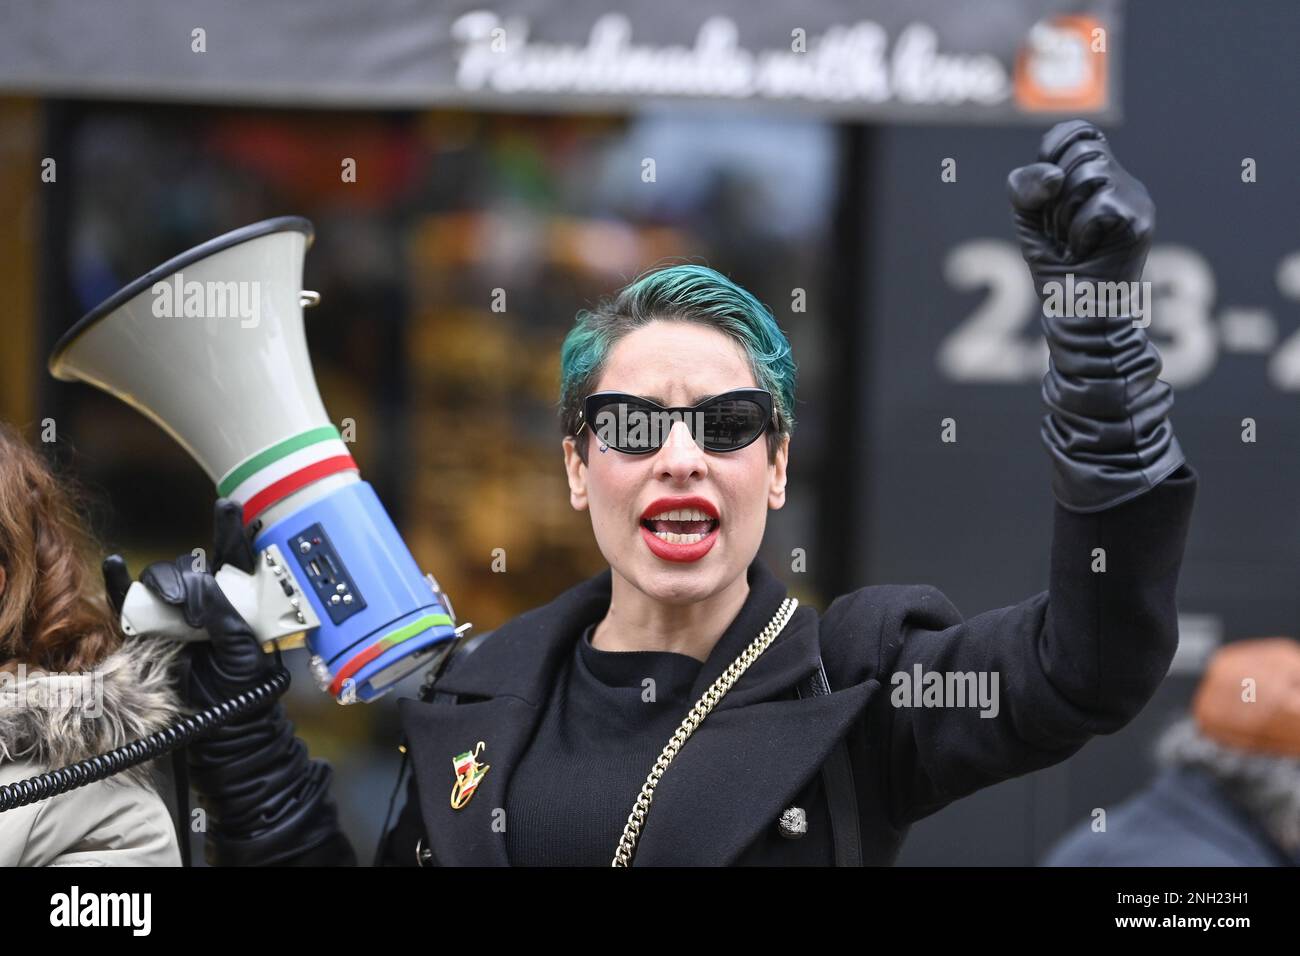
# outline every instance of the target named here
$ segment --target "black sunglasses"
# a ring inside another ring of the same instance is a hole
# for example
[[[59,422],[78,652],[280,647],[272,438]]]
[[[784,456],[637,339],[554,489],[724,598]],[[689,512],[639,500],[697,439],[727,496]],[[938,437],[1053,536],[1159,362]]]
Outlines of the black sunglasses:
[[[694,406],[666,408],[649,399],[614,391],[595,392],[585,399],[576,436],[589,425],[597,439],[607,446],[626,454],[645,454],[658,450],[677,421],[684,421],[700,447],[713,452],[728,452],[740,450],[758,439],[774,421],[772,395],[766,389],[742,388],[707,398]]]

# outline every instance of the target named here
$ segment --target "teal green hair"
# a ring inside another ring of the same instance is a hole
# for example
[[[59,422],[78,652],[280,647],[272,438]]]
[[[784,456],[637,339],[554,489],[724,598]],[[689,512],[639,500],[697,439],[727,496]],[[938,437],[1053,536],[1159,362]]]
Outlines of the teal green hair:
[[[648,271],[593,309],[580,309],[561,349],[560,415],[566,436],[576,435],[583,399],[594,390],[613,346],[625,335],[655,320],[689,321],[715,328],[737,341],[744,350],[757,384],[772,393],[777,426],[767,432],[769,458],[773,458],[783,436],[791,435],[795,422],[793,410],[798,372],[788,340],[769,310],[752,294],[717,271],[702,265],[684,264]],[[579,452],[585,462],[586,441],[578,443]]]

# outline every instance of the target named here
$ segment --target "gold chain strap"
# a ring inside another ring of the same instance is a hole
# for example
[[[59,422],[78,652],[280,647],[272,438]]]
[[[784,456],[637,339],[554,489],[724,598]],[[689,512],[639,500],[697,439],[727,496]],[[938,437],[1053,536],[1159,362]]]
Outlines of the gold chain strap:
[[[728,691],[758,657],[772,644],[791,618],[799,602],[794,597],[787,597],[764,629],[715,681],[704,693],[687,715],[657,759],[635,803],[622,835],[611,867],[629,866],[639,836],[648,814],[654,791],[667,768],[685,743]]]

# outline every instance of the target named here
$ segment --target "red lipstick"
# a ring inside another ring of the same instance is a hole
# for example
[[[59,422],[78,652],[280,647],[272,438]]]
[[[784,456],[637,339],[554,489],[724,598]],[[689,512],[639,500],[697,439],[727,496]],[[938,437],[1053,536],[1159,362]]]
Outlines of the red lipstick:
[[[716,542],[719,533],[720,519],[718,508],[708,499],[695,495],[658,498],[646,507],[641,515],[639,527],[642,537],[650,551],[660,559],[675,562],[695,562],[708,553]],[[686,544],[669,542],[657,536],[646,524],[651,518],[664,512],[683,509],[698,509],[712,519],[712,526],[701,540]]]

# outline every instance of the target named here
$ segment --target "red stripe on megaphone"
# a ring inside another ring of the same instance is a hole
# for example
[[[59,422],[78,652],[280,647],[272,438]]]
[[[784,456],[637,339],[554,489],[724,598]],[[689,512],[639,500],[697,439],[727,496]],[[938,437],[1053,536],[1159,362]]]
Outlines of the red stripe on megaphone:
[[[345,454],[324,459],[307,466],[282,478],[268,486],[250,498],[243,505],[245,526],[251,523],[262,511],[296,491],[317,480],[334,473],[347,470],[359,470],[355,460],[349,455]]]

